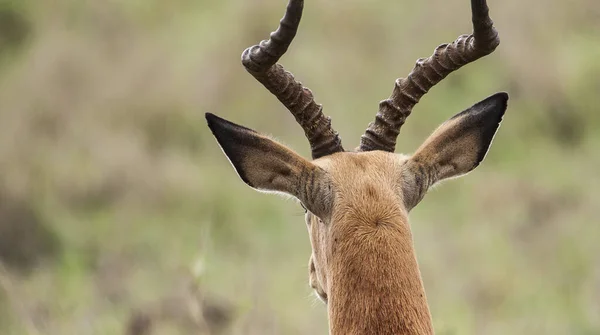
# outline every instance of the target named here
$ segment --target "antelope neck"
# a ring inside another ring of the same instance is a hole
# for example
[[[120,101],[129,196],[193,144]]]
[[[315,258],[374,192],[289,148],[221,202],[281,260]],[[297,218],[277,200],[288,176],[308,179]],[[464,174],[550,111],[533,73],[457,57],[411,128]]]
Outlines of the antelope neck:
[[[339,243],[332,244],[329,281],[328,308],[331,335],[366,334],[391,335],[433,334],[431,318],[413,246],[412,236],[408,222],[395,224],[385,224],[357,229],[338,239]]]

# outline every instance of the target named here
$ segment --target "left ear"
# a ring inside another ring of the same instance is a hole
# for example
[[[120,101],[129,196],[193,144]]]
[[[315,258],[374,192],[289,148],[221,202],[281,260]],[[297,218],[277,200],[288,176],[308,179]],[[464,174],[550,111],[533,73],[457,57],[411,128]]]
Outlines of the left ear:
[[[326,215],[330,209],[331,199],[329,195],[329,178],[324,170],[300,156],[290,149],[255,131],[228,121],[207,112],[206,117],[208,125],[223,151],[242,180],[251,187],[258,190],[282,192],[296,197],[313,213],[320,216]]]
[[[474,105],[468,109],[456,115],[444,123],[427,139],[410,159],[409,163],[414,173],[425,174],[417,179],[426,180],[425,189],[444,179],[461,176],[471,171],[481,163],[487,153],[500,124],[507,107],[508,94],[503,92],[491,96]]]

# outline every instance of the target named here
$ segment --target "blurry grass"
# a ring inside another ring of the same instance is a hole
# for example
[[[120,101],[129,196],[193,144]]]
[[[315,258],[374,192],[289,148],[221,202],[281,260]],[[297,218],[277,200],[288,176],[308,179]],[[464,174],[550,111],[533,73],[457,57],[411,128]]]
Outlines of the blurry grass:
[[[234,304],[234,320],[228,334],[306,334],[327,332],[326,309],[313,300],[307,284],[307,263],[310,249],[299,205],[271,196],[258,194],[240,182],[207,130],[202,113],[209,111],[277,137],[308,158],[308,146],[293,118],[243,70],[238,57],[244,48],[268,36],[283,12],[284,1],[173,1],[85,2],[62,0],[51,3],[0,1],[0,11],[12,13],[27,34],[13,49],[0,51],[0,114],[0,182],[3,192],[30,203],[62,242],[62,253],[26,277],[9,272],[12,299],[21,303],[21,311],[0,291],[0,333],[26,335],[28,322],[44,334],[121,334],[132,312],[168,296],[194,264],[202,263],[201,289]],[[448,77],[420,102],[401,134],[398,151],[411,152],[445,119],[498,90],[511,93],[510,108],[484,164],[464,179],[448,182],[432,191],[412,213],[415,242],[437,331],[441,334],[591,334],[600,332],[600,255],[597,199],[600,195],[597,91],[600,86],[598,4],[589,0],[570,2],[510,1],[489,3],[503,42],[496,53]],[[348,1],[344,3],[317,1],[307,3],[301,31],[282,63],[315,93],[344,139],[346,148],[353,148],[377,109],[377,102],[390,95],[395,77],[407,75],[417,58],[429,56],[436,45],[469,31],[468,2],[432,0],[426,3]],[[0,25],[1,36],[17,31]],[[160,333],[186,333],[174,328]]]

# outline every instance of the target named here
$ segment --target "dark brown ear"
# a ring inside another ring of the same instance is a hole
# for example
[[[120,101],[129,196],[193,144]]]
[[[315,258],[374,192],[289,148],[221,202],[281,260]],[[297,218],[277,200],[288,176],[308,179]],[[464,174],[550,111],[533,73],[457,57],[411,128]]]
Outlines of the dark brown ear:
[[[328,181],[325,171],[300,156],[291,150],[269,138],[253,130],[233,123],[210,113],[206,113],[206,118],[208,125],[219,144],[242,180],[251,187],[259,190],[281,192],[291,195],[299,199],[313,213],[320,215],[327,208],[323,208],[328,202],[324,198],[328,196],[321,191]]]
[[[503,116],[507,108],[508,94],[503,92],[489,97],[453,117],[441,125],[424,143],[411,158],[409,164],[420,167],[414,170],[426,175],[420,176],[420,180],[427,180],[427,187],[446,178],[457,177],[473,170],[482,162],[500,125]]]

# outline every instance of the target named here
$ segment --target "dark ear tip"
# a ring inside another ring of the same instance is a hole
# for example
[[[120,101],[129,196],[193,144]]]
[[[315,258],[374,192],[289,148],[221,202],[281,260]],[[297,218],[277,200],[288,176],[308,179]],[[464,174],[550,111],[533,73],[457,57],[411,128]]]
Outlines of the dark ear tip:
[[[243,131],[256,132],[253,130],[245,127],[229,121],[218,116],[214,114],[206,112],[205,115],[206,121],[207,119],[208,126],[215,135],[217,135],[217,132],[226,131]]]
[[[209,128],[214,131],[214,126],[216,122],[220,119],[219,117],[211,113],[205,113],[205,117]]]
[[[498,92],[482,100],[471,107],[462,113],[459,113],[457,116],[465,114],[477,115],[481,115],[485,114],[490,115],[497,115],[501,120],[507,109],[508,101],[509,97],[506,92]]]
[[[210,113],[206,112],[208,113],[205,113],[205,117],[208,125],[211,130],[214,130],[214,128],[217,124],[221,123],[226,120],[219,117],[214,114]]]
[[[500,121],[503,117],[507,108],[509,96],[506,92],[498,92],[478,102],[469,108],[453,116],[450,120],[451,120],[468,115],[481,117],[484,115],[496,115]]]
[[[498,107],[500,107],[503,111],[504,112],[506,110],[509,98],[509,96],[507,92],[498,92],[483,100],[482,103],[484,104],[491,103]]]
[[[498,92],[491,96],[492,97],[502,101],[508,101],[509,97],[508,93],[503,91],[502,92]]]

